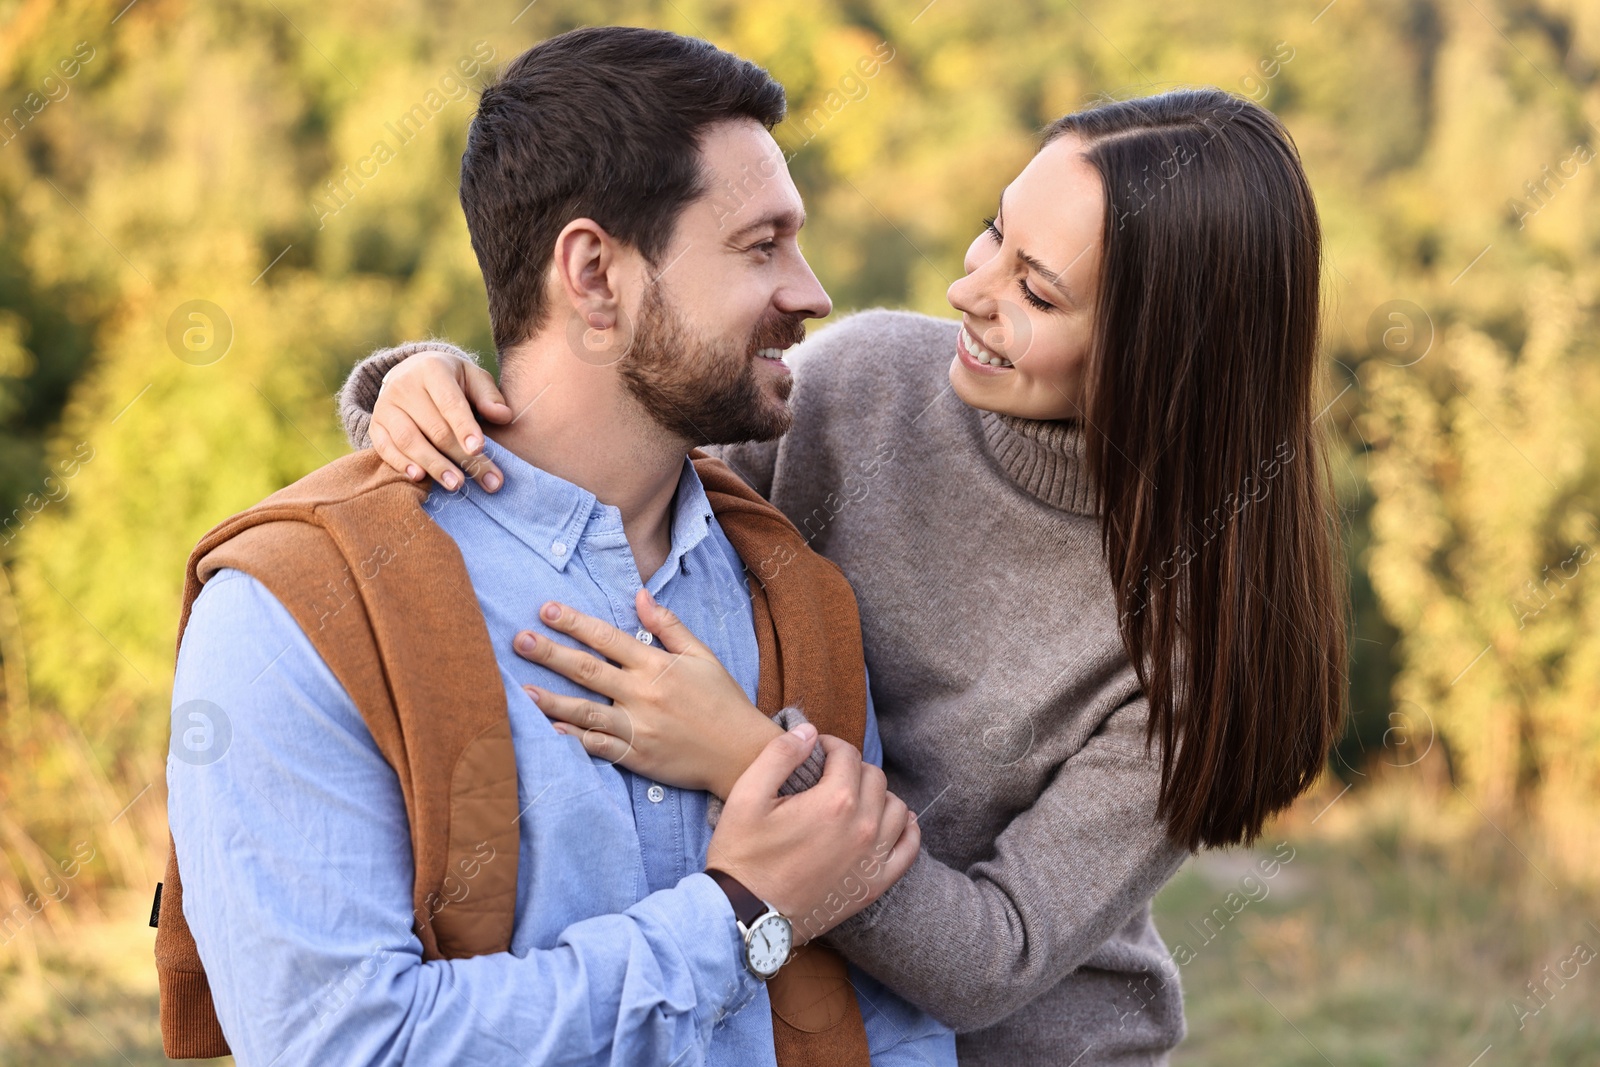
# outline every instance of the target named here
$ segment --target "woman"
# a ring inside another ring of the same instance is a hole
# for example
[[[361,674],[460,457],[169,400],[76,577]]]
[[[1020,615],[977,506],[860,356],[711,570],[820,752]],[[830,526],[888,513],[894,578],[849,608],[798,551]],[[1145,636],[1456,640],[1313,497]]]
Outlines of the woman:
[[[845,571],[857,590],[890,787],[921,814],[923,854],[881,900],[828,935],[852,961],[959,1030],[962,1063],[1115,1064],[1160,1062],[1184,1034],[1177,970],[1150,921],[1150,899],[1193,849],[1254,841],[1266,820],[1315,782],[1343,719],[1345,618],[1337,523],[1317,421],[1320,230],[1312,197],[1289,134],[1260,106],[1211,88],[1098,105],[1058,120],[965,254],[966,275],[948,289],[962,324],[885,310],[853,316],[815,334],[795,355],[794,428],[781,442],[726,447],[721,453]],[[393,366],[371,427],[377,449],[395,467],[459,486],[461,475],[416,429],[463,462],[482,445],[461,390],[496,422],[511,418],[486,375],[450,352],[395,364],[425,344],[379,354],[355,370],[345,395],[356,432],[366,419],[350,407]],[[756,712],[731,686],[695,687],[684,671],[612,695],[649,745],[629,747],[606,708],[544,696],[539,705],[564,730],[640,772],[693,762],[697,735]],[[725,781],[730,768],[702,768],[684,778]],[[473,476],[495,488],[500,474],[477,461]]]

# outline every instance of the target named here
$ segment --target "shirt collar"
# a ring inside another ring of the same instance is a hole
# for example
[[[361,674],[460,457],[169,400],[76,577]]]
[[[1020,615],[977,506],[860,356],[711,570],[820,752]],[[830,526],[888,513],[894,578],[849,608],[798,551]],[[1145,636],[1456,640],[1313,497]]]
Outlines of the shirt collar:
[[[599,503],[593,493],[534,466],[492,440],[485,440],[484,455],[506,475],[500,491],[490,495],[469,478],[461,490],[451,494],[435,484],[432,495],[440,498],[434,509],[464,497],[558,571],[564,571],[591,522],[602,524],[621,536],[620,511],[613,506]],[[676,563],[708,535],[713,512],[703,486],[691,462],[686,456],[677,487],[671,533],[672,547],[667,562]]]
[[[686,456],[675,497],[676,504],[671,533],[672,547],[669,561],[679,559],[692,550],[708,536],[714,513],[702,483],[691,461]]]

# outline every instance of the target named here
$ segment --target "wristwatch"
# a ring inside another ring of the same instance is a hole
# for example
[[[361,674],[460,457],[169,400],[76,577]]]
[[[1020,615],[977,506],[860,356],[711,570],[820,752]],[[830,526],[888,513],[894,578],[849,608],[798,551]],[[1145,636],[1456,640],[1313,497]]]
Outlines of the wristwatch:
[[[772,906],[758,897],[731,875],[721,870],[707,869],[707,873],[724,892],[733,908],[738,928],[745,945],[745,962],[748,969],[758,980],[770,980],[790,957],[793,944],[792,923]]]

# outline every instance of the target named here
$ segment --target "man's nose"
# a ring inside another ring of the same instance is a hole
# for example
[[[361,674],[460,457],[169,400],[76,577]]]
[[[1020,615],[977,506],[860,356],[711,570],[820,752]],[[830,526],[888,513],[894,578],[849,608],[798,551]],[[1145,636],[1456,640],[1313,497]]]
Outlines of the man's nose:
[[[798,258],[797,268],[794,275],[778,294],[778,304],[783,311],[802,315],[808,318],[824,318],[831,314],[832,304],[826,291],[802,254]]]

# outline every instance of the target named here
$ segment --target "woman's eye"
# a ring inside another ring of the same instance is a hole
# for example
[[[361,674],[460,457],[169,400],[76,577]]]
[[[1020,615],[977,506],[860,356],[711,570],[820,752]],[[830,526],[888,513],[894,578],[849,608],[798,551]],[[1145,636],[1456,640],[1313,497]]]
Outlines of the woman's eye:
[[[988,217],[983,220],[985,230],[990,237],[998,243],[1003,241],[1003,237],[996,224],[996,219],[992,217]]]
[[[1022,295],[1027,303],[1040,310],[1045,311],[1054,310],[1054,306],[1036,295],[1029,288],[1025,279],[1019,279],[1018,284]]]

